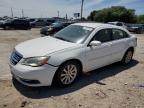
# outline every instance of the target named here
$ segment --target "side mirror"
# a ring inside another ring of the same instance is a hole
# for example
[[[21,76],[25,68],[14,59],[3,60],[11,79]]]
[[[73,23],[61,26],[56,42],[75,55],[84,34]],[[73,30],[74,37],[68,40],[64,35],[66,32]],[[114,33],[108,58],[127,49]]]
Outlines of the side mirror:
[[[99,41],[92,41],[90,44],[90,46],[100,46],[101,44],[101,42]]]

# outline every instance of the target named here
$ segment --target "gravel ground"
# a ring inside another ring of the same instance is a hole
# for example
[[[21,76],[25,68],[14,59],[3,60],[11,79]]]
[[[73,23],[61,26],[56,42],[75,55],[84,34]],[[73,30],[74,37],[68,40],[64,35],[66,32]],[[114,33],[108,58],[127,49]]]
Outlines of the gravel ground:
[[[15,30],[0,30],[0,108],[22,108],[20,107],[29,108],[144,108],[144,34],[137,35],[138,39],[138,47],[134,56],[132,63],[126,66],[122,66],[118,63],[113,64],[100,69],[95,70],[81,76],[78,81],[69,87],[65,88],[47,87],[31,88],[23,85],[14,80],[11,80],[11,77],[8,64],[9,56],[10,53],[16,44],[29,39],[40,37],[39,29],[33,29],[29,31]]]
[[[0,30],[0,78],[6,78],[11,75],[10,74],[10,73],[8,65],[9,60],[9,56],[15,45],[17,45],[17,44],[26,40],[27,40],[35,38],[40,37],[40,32],[39,34],[40,30],[38,29],[33,29],[31,30]]]

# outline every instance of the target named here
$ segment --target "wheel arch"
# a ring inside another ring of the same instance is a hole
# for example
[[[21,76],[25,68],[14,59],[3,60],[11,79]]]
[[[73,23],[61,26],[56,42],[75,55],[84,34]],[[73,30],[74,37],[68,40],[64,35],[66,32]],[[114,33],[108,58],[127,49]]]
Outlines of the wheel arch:
[[[73,58],[71,58],[71,59],[63,61],[59,66],[59,67],[55,73],[52,81],[52,84],[54,84],[56,76],[57,73],[61,66],[68,62],[73,61],[79,64],[80,68],[80,75],[83,71],[83,67],[82,63],[79,59]]]
[[[128,48],[124,53],[124,54],[122,58],[123,60],[123,58],[127,52],[128,50],[132,50],[134,54],[134,47],[132,46]]]
[[[73,58],[71,58],[71,59],[63,61],[60,65],[59,67],[68,62],[72,61],[78,63],[80,67],[81,73],[83,71],[83,67],[82,63],[79,59]]]
[[[129,47],[126,51],[130,50],[133,51],[134,54],[134,47],[130,46],[132,47]]]

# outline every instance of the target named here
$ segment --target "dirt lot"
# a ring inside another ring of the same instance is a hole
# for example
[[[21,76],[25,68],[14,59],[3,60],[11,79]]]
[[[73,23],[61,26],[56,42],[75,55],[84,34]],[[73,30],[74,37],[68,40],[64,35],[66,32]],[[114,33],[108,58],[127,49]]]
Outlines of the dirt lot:
[[[22,85],[16,81],[12,80],[11,79],[8,63],[10,53],[15,45],[23,41],[30,39],[35,38],[40,36],[39,29],[33,29],[29,31],[21,31],[17,30],[17,31],[12,30],[8,31],[0,30],[0,108],[18,108],[22,107],[27,108],[144,108],[144,35],[137,35],[138,39],[138,47],[133,59],[132,63],[126,66],[122,66],[118,63],[99,69],[93,71],[88,74],[82,75],[80,79],[75,83],[71,86],[67,88],[46,87],[34,88],[30,88]]]

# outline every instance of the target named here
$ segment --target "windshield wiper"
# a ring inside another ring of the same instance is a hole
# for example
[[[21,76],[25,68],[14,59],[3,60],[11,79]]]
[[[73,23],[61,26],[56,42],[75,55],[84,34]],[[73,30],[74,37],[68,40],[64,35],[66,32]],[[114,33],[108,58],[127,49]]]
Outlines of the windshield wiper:
[[[63,40],[68,42],[72,42],[61,37],[54,37],[61,40]]]

